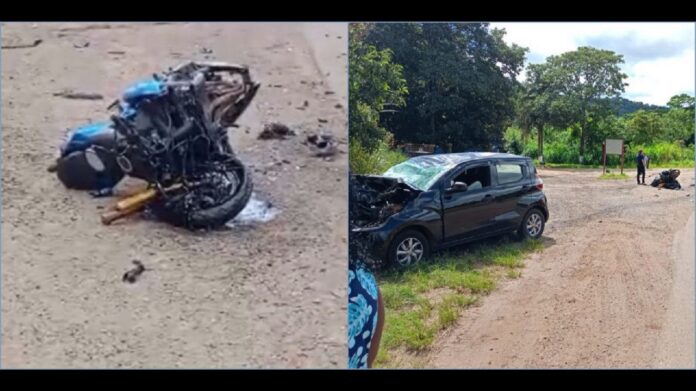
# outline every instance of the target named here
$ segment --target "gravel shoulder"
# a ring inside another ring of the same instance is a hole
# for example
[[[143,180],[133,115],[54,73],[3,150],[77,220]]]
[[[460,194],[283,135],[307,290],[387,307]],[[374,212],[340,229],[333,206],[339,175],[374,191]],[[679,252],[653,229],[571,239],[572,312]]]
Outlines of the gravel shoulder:
[[[692,169],[683,169],[680,179],[685,191],[658,190],[649,186],[638,186],[631,180],[599,180],[600,170],[563,170],[539,169],[548,198],[551,217],[544,234],[545,250],[528,258],[521,278],[504,283],[478,306],[465,311],[456,326],[446,332],[436,344],[428,360],[433,368],[642,368],[661,366],[676,367],[693,367],[694,239],[694,174]],[[650,170],[649,178],[659,171]]]
[[[347,153],[340,153],[330,162],[311,156],[302,142],[308,133],[330,131],[342,144],[347,141],[345,80],[346,44],[347,24],[255,23],[94,23],[10,23],[2,25],[3,45],[43,40],[37,47],[2,51],[2,162],[3,166],[2,251],[2,366],[54,368],[174,367],[345,368],[347,193],[346,189]],[[106,117],[106,106],[133,81],[189,59],[209,59],[246,64],[263,86],[231,135],[235,151],[252,169],[256,195],[281,211],[271,222],[216,232],[192,233],[156,222],[135,218],[107,227],[98,222],[101,209],[113,203],[114,199],[93,199],[87,194],[66,190],[46,170],[64,129]],[[257,141],[264,122],[280,121],[295,129],[299,134],[286,140]],[[135,285],[124,284],[120,278],[137,258],[149,269]],[[70,100],[52,95],[66,89],[103,95],[105,100]]]

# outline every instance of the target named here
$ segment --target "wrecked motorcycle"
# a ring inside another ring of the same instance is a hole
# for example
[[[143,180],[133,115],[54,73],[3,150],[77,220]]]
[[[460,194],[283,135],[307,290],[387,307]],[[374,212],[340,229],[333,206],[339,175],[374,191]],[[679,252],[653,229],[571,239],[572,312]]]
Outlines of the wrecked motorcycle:
[[[159,219],[192,229],[218,227],[232,219],[245,207],[251,195],[252,185],[249,171],[233,152],[227,133],[255,96],[260,84],[252,81],[248,69],[243,66],[214,62],[189,62],[131,86],[109,108],[118,110],[108,122],[92,123],[69,132],[59,151],[59,158],[50,168],[67,188],[93,191],[93,195],[109,195],[113,187],[126,175],[147,181],[148,186],[146,190],[118,203],[113,211],[102,215],[102,223],[107,224],[146,207]]]
[[[681,189],[681,185],[676,179],[680,174],[680,170],[678,169],[663,170],[659,175],[655,176],[651,184],[652,187],[665,188],[673,190],[677,190]]]

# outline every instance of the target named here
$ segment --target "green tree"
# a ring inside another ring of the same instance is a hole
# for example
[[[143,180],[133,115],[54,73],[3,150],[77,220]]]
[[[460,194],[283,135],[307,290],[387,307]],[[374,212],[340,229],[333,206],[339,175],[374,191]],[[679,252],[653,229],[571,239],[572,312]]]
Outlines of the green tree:
[[[488,147],[491,142],[499,140],[514,114],[512,101],[517,76],[522,68],[526,49],[503,42],[504,30],[492,29],[486,23],[386,23],[377,25],[367,33],[367,41],[381,49],[391,49],[394,54],[394,61],[402,65],[408,85],[407,110],[402,110],[390,116],[385,122],[399,140],[443,144],[452,144],[454,150]]]
[[[667,104],[667,106],[673,109],[677,108],[694,110],[695,104],[695,98],[686,94],[679,94],[681,95],[676,95],[671,98]]]
[[[361,145],[369,151],[373,150],[388,137],[388,132],[380,123],[380,114],[388,103],[399,108],[405,104],[404,97],[407,93],[406,82],[402,75],[402,67],[392,61],[392,55],[390,49],[378,50],[373,46],[364,42],[365,35],[371,26],[364,23],[351,24],[350,31],[349,58],[349,110],[350,132],[351,139],[357,140]]]
[[[662,122],[659,113],[654,111],[646,111],[641,109],[629,115],[626,122],[627,132],[630,139],[633,143],[644,145],[653,143],[657,141],[661,138],[663,131]]]
[[[624,91],[626,75],[621,71],[620,66],[623,62],[623,56],[608,50],[603,50],[590,47],[581,47],[574,51],[548,57],[545,63],[530,65],[528,71],[530,90],[536,92],[535,99],[545,103],[541,109],[544,120],[560,128],[571,126],[578,132],[580,160],[582,162],[592,131],[597,129],[594,125],[613,112],[610,98],[616,98]]]
[[[686,94],[681,94],[672,97],[668,103],[669,111],[663,115],[665,131],[665,138],[670,141],[680,140],[686,145],[693,145],[695,134],[694,135],[695,98]]]

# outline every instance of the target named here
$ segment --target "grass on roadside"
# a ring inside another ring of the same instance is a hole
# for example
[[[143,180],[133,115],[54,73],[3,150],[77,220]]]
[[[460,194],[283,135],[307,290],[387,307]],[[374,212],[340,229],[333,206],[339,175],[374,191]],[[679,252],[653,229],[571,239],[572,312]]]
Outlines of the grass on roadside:
[[[657,162],[650,162],[650,168],[658,169],[659,168],[663,169],[674,168],[692,168],[696,165],[694,160],[673,160],[671,161],[655,163]],[[603,165],[586,165],[567,163],[546,163],[543,167],[535,160],[535,164],[538,168],[567,169],[601,169]],[[635,170],[635,166],[632,164],[626,164],[623,170]]]
[[[522,260],[529,253],[541,250],[543,246],[541,241],[532,240],[520,242],[509,242],[507,238],[488,241],[473,245],[468,250],[445,253],[435,257],[429,262],[420,264],[404,270],[388,270],[379,275],[379,283],[386,309],[386,321],[376,363],[376,367],[417,367],[420,359],[417,354],[425,352],[434,342],[439,332],[453,326],[457,321],[462,310],[478,301],[480,297],[491,292],[500,278],[518,278],[521,274],[518,269],[524,267]]]
[[[629,179],[629,176],[625,173],[618,173],[608,172],[599,176],[599,179],[612,180],[625,180]]]

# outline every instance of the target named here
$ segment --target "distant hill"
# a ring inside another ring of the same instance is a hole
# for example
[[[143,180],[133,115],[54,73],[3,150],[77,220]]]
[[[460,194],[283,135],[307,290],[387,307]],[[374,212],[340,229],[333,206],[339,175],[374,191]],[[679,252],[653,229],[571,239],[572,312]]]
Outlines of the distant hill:
[[[640,110],[650,111],[663,110],[669,109],[665,106],[661,106],[648,104],[641,102],[634,101],[620,97],[612,100],[618,107],[617,115],[622,116]]]

